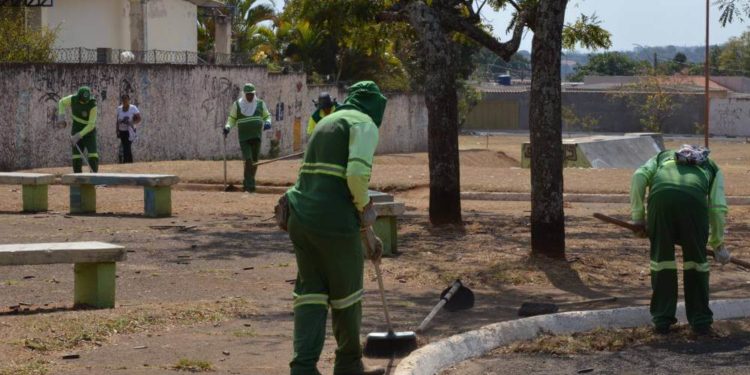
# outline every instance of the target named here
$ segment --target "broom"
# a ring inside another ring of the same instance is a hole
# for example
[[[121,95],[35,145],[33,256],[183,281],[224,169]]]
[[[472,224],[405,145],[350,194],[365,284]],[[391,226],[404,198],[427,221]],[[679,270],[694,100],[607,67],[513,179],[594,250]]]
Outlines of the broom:
[[[380,294],[384,310],[387,327],[387,332],[375,332],[368,334],[364,348],[363,353],[366,357],[383,358],[387,358],[398,357],[406,355],[417,348],[417,338],[415,333],[411,331],[398,332],[394,332],[391,323],[383,285],[382,277],[379,265],[379,261],[373,261],[379,287]]]

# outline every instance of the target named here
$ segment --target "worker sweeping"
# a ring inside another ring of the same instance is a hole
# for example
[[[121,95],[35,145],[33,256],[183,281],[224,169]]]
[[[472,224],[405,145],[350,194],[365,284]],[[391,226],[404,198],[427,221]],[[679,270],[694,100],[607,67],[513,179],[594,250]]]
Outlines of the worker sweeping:
[[[676,323],[675,316],[678,292],[677,269],[675,258],[675,245],[680,245],[683,252],[683,269],[685,304],[688,321],[695,333],[701,335],[710,334],[713,314],[709,307],[709,265],[706,258],[706,244],[713,246],[716,260],[722,264],[728,263],[731,257],[724,245],[724,229],[727,206],[724,191],[724,178],[720,169],[708,156],[710,151],[702,147],[683,145],[678,151],[663,151],[651,159],[633,174],[630,195],[633,222],[640,228],[640,236],[649,236],[650,242],[652,297],[650,307],[655,333],[668,334],[671,325]],[[644,210],[643,200],[648,187],[648,210]]]
[[[328,307],[331,306],[333,333],[338,343],[333,374],[383,374],[385,369],[368,367],[363,364],[360,340],[363,288],[363,241],[368,260],[379,261],[382,254],[382,243],[374,234],[371,227],[377,216],[368,194],[368,187],[375,150],[378,143],[378,134],[387,100],[373,81],[362,81],[351,86],[345,103],[334,113],[321,120],[308,145],[296,184],[286,194],[289,204],[288,231],[294,247],[298,268],[298,276],[294,291],[294,353],[290,366],[292,375],[320,374],[316,368],[324,343]]]
[[[256,97],[256,90],[254,85],[250,83],[246,83],[243,87],[243,96],[232,104],[227,122],[223,130],[224,137],[227,137],[231,129],[236,126],[238,127],[238,137],[244,162],[244,172],[243,187],[246,192],[254,192],[256,188],[255,176],[257,171],[257,166],[254,165],[259,159],[262,132],[271,129],[271,117],[267,107],[264,101]]]
[[[83,86],[78,89],[76,94],[67,96],[61,99],[58,104],[57,126],[63,129],[66,125],[65,118],[66,108],[70,107],[72,116],[71,142],[72,146],[72,164],[74,173],[81,173],[83,164],[82,157],[87,157],[88,163],[93,172],[98,172],[98,160],[96,131],[97,109],[97,101],[93,98],[90,87]],[[87,155],[81,155],[84,149]]]
[[[312,134],[319,121],[337,110],[340,105],[334,100],[333,100],[328,92],[321,92],[319,96],[318,102],[316,104],[316,110],[311,116],[308,122],[307,129],[306,129],[308,137]]]

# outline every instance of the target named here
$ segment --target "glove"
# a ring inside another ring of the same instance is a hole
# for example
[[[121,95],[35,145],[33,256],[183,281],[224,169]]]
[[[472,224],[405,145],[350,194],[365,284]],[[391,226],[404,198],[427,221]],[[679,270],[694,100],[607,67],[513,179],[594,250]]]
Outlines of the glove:
[[[82,137],[80,133],[80,132],[78,133],[74,133],[76,134],[72,135],[70,139],[72,144],[76,144],[80,141]]]
[[[64,115],[57,114],[56,119],[55,125],[58,129],[62,129],[66,127],[67,126]]]
[[[266,121],[264,124],[263,129],[264,131],[267,130],[271,129],[271,123],[270,121]]]
[[[714,251],[714,259],[722,265],[724,265],[730,262],[731,258],[731,256],[730,252],[726,249],[724,245],[722,244],[717,247]]]
[[[379,262],[382,257],[383,251],[383,244],[381,239],[376,236],[372,227],[363,228],[360,232],[362,240],[365,246],[365,256],[370,260],[375,263]]]
[[[359,213],[360,217],[360,227],[363,228],[369,227],[375,224],[377,217],[377,212],[374,207],[372,200],[364,207],[362,212]]]
[[[647,223],[643,220],[633,221],[633,225],[637,227],[637,229],[633,231],[635,232],[634,233],[637,238],[647,238],[648,236],[646,224]]]
[[[225,138],[230,132],[230,128],[224,127],[222,130],[222,132]]]

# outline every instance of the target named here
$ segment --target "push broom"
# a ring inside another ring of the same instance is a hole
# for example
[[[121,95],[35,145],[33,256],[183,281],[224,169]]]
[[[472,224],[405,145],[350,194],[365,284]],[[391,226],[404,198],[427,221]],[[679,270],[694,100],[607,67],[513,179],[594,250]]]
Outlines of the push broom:
[[[387,332],[375,332],[368,334],[364,348],[363,353],[366,357],[383,358],[387,358],[398,357],[406,355],[417,348],[417,338],[415,333],[411,331],[398,332],[394,332],[391,324],[388,306],[386,301],[384,288],[379,263],[379,261],[373,261],[386,320]]]

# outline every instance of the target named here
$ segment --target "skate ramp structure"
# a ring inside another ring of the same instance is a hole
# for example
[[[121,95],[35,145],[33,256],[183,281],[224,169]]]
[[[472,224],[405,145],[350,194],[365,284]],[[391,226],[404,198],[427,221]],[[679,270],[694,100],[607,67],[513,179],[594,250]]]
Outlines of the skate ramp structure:
[[[604,135],[563,139],[564,159],[564,167],[569,168],[638,168],[652,157],[665,149],[661,140],[661,134],[655,133],[636,133],[619,136],[610,136]],[[522,159],[521,163],[523,168],[529,168],[531,160],[531,148],[529,143],[523,143],[522,148]]]

